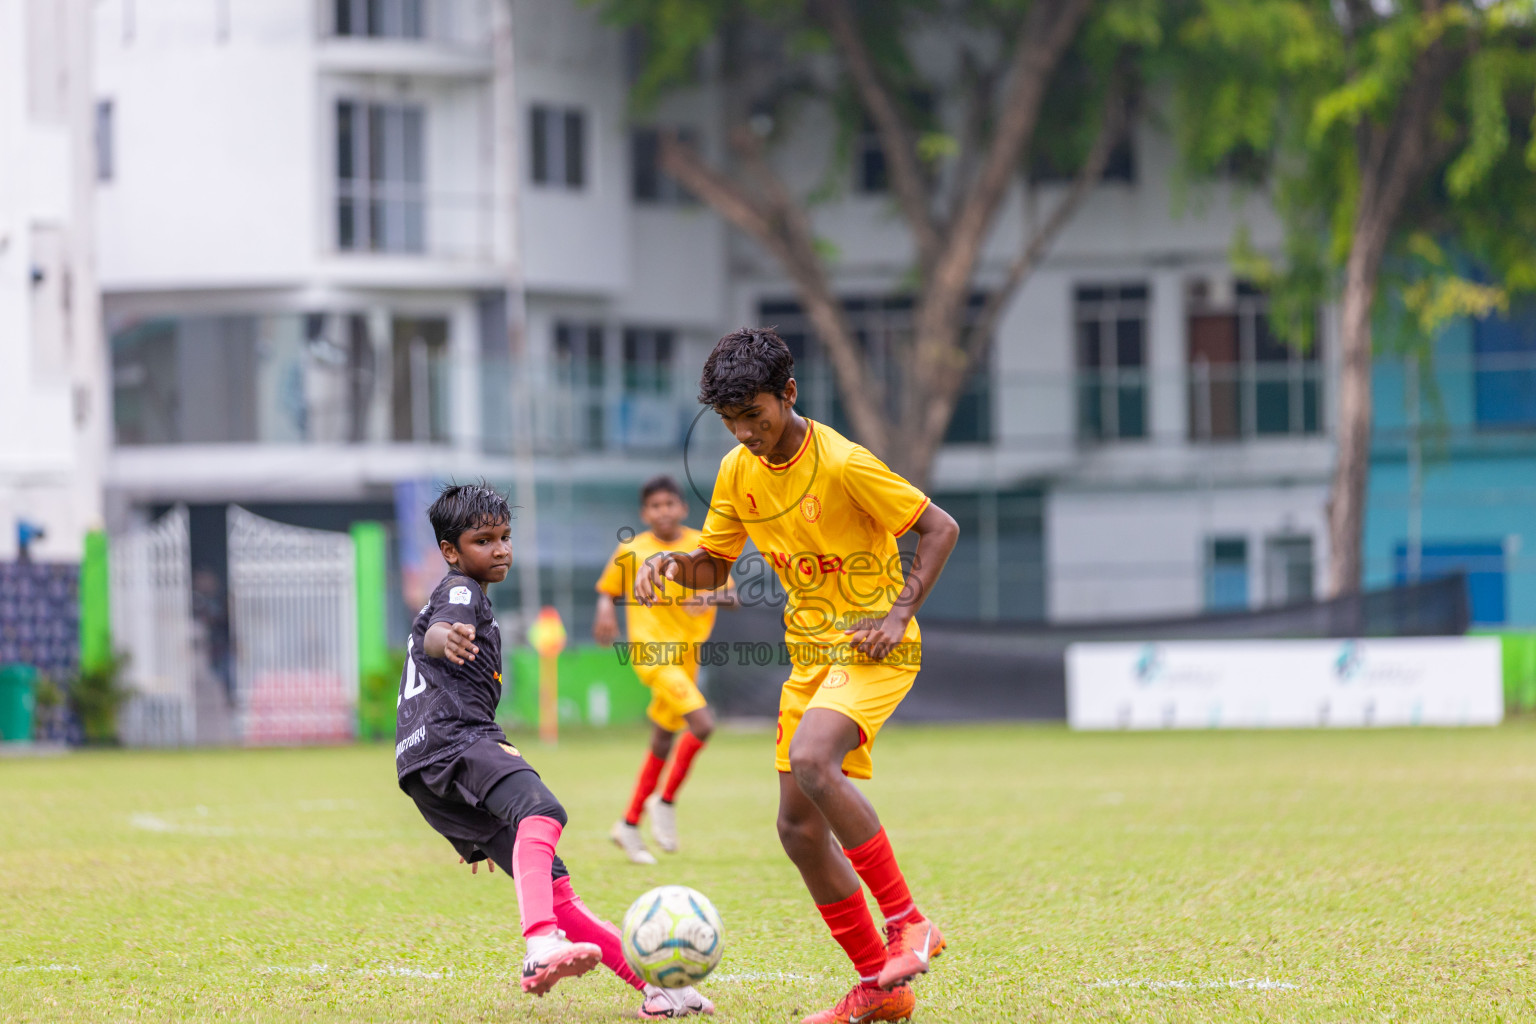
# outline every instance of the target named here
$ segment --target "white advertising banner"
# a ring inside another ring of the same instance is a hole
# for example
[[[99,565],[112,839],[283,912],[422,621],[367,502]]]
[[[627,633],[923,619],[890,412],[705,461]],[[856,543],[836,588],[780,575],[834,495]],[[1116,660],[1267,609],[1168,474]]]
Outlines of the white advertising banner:
[[[1503,718],[1501,645],[1497,638],[1435,637],[1346,640],[1265,640],[1080,643],[1069,645],[1066,657],[1068,721],[1072,728],[1086,730],[1139,729],[1360,727],[1497,725]]]

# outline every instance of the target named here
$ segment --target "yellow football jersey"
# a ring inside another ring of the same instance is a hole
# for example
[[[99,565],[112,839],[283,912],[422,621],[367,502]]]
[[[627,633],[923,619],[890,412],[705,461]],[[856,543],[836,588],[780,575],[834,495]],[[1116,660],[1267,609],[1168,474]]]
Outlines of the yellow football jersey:
[[[650,530],[640,533],[615,549],[596,585],[596,591],[618,598],[625,606],[629,643],[659,642],[697,644],[708,640],[714,624],[717,610],[715,605],[698,602],[701,592],[680,589],[675,583],[648,608],[633,600],[633,587],[637,569],[647,558],[665,551],[692,551],[699,545],[701,531],[683,526],[679,537],[670,543],[663,543]],[[735,585],[728,580],[725,590]]]
[[[710,553],[732,561],[739,557],[749,536],[775,571],[789,598],[785,613],[786,638],[796,665],[807,663],[801,652],[809,645],[847,645],[843,632],[866,618],[882,618],[893,605],[905,581],[895,538],[909,530],[930,502],[924,494],[865,449],[822,424],[807,420],[807,435],[799,451],[787,462],[775,466],[739,444],[723,458],[699,546]],[[920,637],[915,618],[909,625],[903,640],[914,643]]]

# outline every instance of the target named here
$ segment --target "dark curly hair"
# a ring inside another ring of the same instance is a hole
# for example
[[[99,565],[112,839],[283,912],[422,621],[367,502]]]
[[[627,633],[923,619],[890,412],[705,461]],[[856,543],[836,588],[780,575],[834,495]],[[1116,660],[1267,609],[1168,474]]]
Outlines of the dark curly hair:
[[[786,343],[772,328],[744,328],[721,337],[706,360],[700,382],[699,402],[715,409],[745,405],[759,393],[768,392],[782,398],[794,370],[794,360]]]
[[[453,484],[444,487],[427,512],[437,539],[440,543],[445,540],[457,547],[459,537],[466,531],[488,526],[496,526],[510,521],[512,514],[507,498],[483,480],[465,485]]]
[[[682,488],[672,476],[663,474],[654,477],[646,481],[642,486],[640,492],[640,502],[642,506],[649,497],[656,493],[663,492],[672,494],[680,500],[685,500]]]

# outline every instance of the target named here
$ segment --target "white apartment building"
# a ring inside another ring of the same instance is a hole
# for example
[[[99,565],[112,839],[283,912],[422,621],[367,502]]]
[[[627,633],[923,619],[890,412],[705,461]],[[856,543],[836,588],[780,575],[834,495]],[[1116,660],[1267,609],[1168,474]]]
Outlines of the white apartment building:
[[[0,0],[0,562],[17,558],[21,532],[29,534],[28,555],[37,560],[78,561],[85,531],[102,526],[101,476],[107,420],[94,259],[93,197],[97,171],[92,142],[94,110],[89,24],[91,0]]]
[[[619,525],[633,523],[635,485],[654,472],[687,472],[706,488],[727,439],[707,417],[690,436],[697,369],[716,336],[747,321],[776,324],[796,349],[808,414],[840,424],[835,393],[785,277],[764,254],[656,172],[653,125],[679,126],[719,156],[722,102],[707,82],[635,124],[629,110],[626,38],[573,0],[104,0],[96,6],[96,95],[107,173],[98,190],[101,284],[111,351],[114,432],[106,477],[110,516],[124,524],[175,502],[245,504],[309,526],[393,516],[396,489],[422,479],[477,475],[512,479],[512,389],[503,289],[514,273],[524,282],[545,596],[578,618]],[[961,521],[965,539],[926,615],[1021,621],[1166,615],[1309,597],[1325,561],[1323,511],[1330,454],[1332,332],[1305,358],[1273,343],[1262,324],[1262,298],[1234,280],[1226,257],[1240,217],[1262,248],[1279,239],[1273,215],[1226,184],[1192,185],[1185,214],[1173,213],[1171,142],[1145,125],[1004,318],[986,367],[960,409],[936,471],[935,494]],[[817,207],[817,230],[837,248],[836,284],[870,343],[903,326],[909,241],[861,151],[850,162],[844,198]],[[1025,222],[1049,210],[1061,186],[1046,181],[1014,195],[989,246],[979,285],[1008,265]],[[791,183],[810,189],[824,174],[832,127],[807,119],[776,157]],[[511,76],[495,45],[510,13],[514,44]]]

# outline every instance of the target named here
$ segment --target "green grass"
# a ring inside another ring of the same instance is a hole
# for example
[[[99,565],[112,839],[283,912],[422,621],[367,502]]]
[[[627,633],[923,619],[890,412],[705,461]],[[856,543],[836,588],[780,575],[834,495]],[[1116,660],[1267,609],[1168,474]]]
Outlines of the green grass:
[[[1497,730],[1077,735],[1052,727],[891,728],[877,748],[878,779],[867,785],[923,907],[946,927],[952,949],[918,985],[918,1021],[1440,1021],[1536,1019],[1536,727],[1523,721]],[[512,885],[500,874],[471,876],[395,787],[389,746],[314,750],[88,754],[0,761],[0,1020],[616,1021],[639,1001],[606,971],[563,985],[541,1001],[522,996],[514,979],[521,948]],[[729,928],[725,963],[705,985],[725,1020],[789,1022],[836,999],[851,978],[776,841],[770,734],[726,731],[705,752],[679,806],[685,851],[654,868],[631,868],[604,839],[641,758],[641,732],[573,736],[556,751],[527,750],[573,817],[560,847],[589,906],[615,918],[641,890],[667,881],[691,884],[714,898]]]

